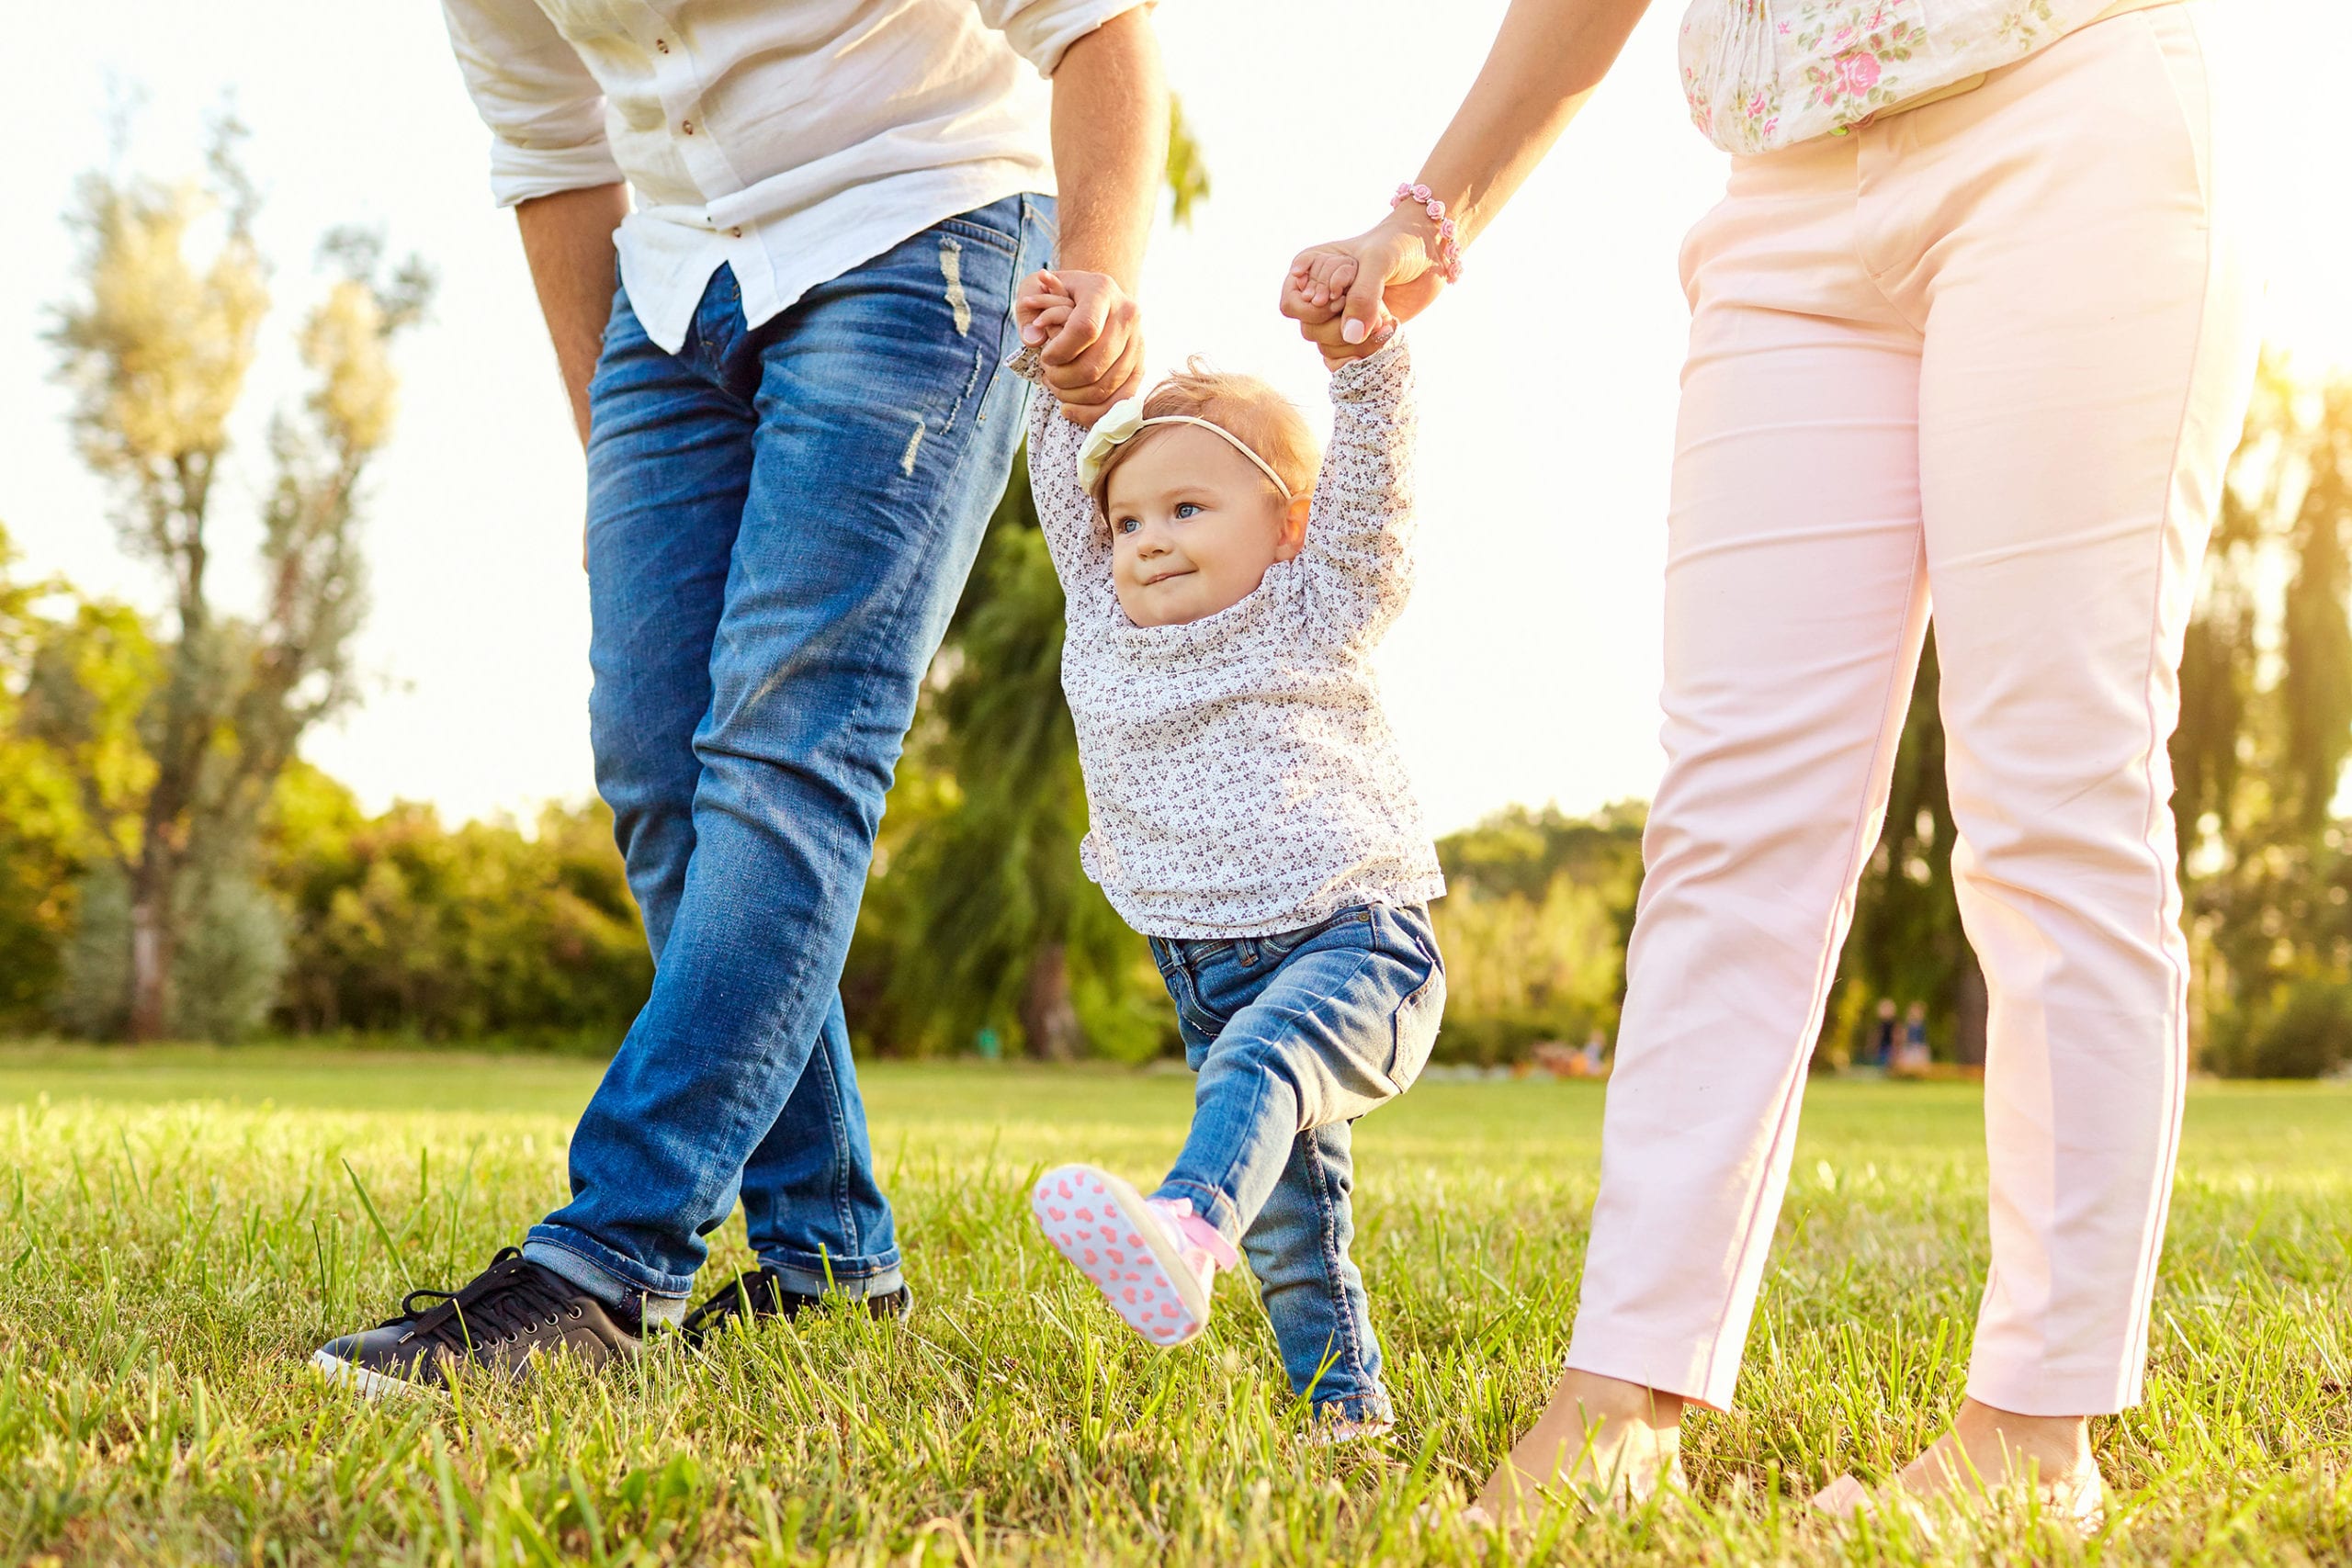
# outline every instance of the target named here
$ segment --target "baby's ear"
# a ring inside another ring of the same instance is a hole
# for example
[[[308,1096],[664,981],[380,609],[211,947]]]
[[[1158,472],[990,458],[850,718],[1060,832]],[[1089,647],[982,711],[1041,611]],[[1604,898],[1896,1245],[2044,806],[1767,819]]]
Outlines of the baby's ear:
[[[1311,494],[1301,494],[1292,499],[1285,508],[1282,522],[1282,532],[1277,549],[1277,558],[1286,560],[1295,558],[1304,548],[1312,502]]]

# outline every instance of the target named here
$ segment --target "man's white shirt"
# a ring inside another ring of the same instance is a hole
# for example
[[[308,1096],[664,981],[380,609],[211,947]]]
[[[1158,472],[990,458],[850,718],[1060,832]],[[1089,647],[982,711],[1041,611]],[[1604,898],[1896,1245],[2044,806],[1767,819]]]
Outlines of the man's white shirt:
[[[627,180],[635,206],[617,234],[622,280],[647,334],[672,353],[682,345],[706,284],[723,262],[734,270],[748,325],[763,322],[807,292],[940,220],[1016,194],[1053,192],[1046,84],[1072,43],[1143,0],[443,0],[447,27],[470,96],[492,134],[492,186],[500,205]]]

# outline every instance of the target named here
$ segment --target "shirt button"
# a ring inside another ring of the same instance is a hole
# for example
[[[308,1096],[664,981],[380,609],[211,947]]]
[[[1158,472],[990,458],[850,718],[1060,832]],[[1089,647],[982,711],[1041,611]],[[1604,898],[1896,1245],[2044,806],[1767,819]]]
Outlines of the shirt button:
[[[693,122],[689,119],[682,122],[681,129],[683,134],[689,136],[695,134],[695,128]]]
[[[741,238],[743,231],[740,226],[729,228],[728,232],[730,237]]]
[[[662,39],[657,39],[656,47],[659,51],[664,54],[670,53],[671,50],[666,40]]]

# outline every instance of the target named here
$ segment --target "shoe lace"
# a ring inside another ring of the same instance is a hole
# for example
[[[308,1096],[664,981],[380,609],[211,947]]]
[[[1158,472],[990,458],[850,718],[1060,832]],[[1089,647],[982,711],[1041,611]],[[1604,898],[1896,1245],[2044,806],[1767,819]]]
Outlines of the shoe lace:
[[[454,1292],[424,1288],[411,1291],[402,1300],[401,1314],[382,1326],[411,1324],[406,1339],[421,1338],[463,1354],[504,1342],[543,1322],[552,1327],[568,1315],[576,1319],[582,1314],[575,1301],[576,1292],[560,1277],[523,1258],[520,1248],[509,1247],[497,1252],[486,1270]]]
[[[783,1292],[780,1281],[762,1269],[744,1272],[689,1313],[679,1325],[682,1332],[694,1336],[718,1328],[734,1317],[755,1315],[762,1305],[772,1311],[780,1310]]]

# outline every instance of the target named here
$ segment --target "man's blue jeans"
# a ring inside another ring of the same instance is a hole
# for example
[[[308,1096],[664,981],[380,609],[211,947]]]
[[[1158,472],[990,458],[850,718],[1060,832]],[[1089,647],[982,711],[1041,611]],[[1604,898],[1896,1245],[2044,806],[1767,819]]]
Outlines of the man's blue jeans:
[[[1189,1066],[1199,1075],[1193,1120],[1179,1160],[1153,1196],[1184,1199],[1249,1258],[1292,1386],[1322,1414],[1358,1421],[1391,1417],[1362,1275],[1352,1258],[1351,1122],[1408,1088],[1428,1062],[1446,997],[1444,969],[1426,909],[1372,905],[1347,909],[1310,928],[1266,938],[1151,942],[1152,949],[1175,1004]]]
[[[591,390],[587,554],[593,614],[591,724],[597,773],[658,964],[652,992],[578,1124],[569,1151],[572,1201],[529,1232],[525,1254],[599,1295],[673,1317],[740,1193],[753,1249],[795,1291],[879,1294],[898,1288],[899,1261],[890,1209],[875,1179],[838,987],[887,791],[929,668],[1023,434],[1025,382],[998,368],[1011,343],[1013,287],[1051,255],[1051,200],[1023,196],[942,222],[811,291],[777,318],[747,331],[732,272],[713,276],[679,354],[651,344],[619,290]]]

